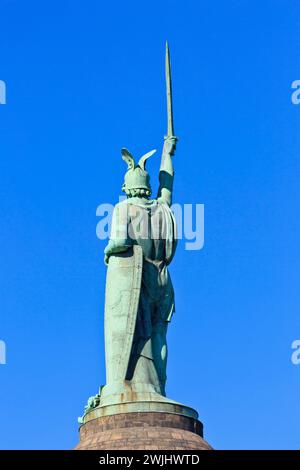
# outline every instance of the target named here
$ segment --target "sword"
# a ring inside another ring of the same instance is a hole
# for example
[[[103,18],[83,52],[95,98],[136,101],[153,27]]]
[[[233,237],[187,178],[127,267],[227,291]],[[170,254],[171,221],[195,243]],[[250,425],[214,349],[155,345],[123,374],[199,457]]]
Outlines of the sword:
[[[173,114],[172,95],[172,85],[171,76],[170,55],[168,43],[167,41],[166,43],[166,47],[165,66],[166,84],[167,106],[167,137],[171,137],[174,136]]]
[[[170,55],[169,51],[168,42],[166,42],[166,49],[165,66],[166,84],[167,106],[167,134],[164,139],[167,140],[168,138],[172,142],[171,146],[170,155],[174,155],[175,150],[176,146],[176,143],[178,139],[174,134],[173,114],[172,93],[171,69],[170,62]]]

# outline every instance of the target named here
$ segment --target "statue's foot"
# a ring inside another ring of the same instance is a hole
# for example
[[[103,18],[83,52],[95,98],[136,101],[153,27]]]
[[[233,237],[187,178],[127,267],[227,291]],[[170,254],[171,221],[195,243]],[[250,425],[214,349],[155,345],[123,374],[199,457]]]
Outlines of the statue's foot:
[[[81,422],[84,423],[92,419],[95,419],[101,416],[108,416],[116,414],[143,412],[162,412],[179,414],[197,419],[198,415],[196,411],[164,396],[157,392],[152,384],[137,383],[129,381],[125,381],[121,383],[108,384],[101,389],[100,402],[95,408],[87,410]]]

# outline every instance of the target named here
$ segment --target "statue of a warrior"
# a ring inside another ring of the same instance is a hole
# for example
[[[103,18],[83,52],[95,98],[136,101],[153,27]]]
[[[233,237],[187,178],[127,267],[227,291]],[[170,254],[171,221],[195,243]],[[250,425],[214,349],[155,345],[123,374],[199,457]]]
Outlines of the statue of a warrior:
[[[166,62],[166,69],[168,116],[168,132],[164,141],[159,174],[159,189],[156,199],[151,199],[150,177],[145,167],[147,160],[156,150],[149,152],[136,161],[126,148],[121,149],[122,157],[128,166],[122,189],[128,197],[114,207],[110,240],[105,249],[105,261],[108,267],[106,286],[105,319],[105,341],[107,382],[100,396],[120,397],[127,393],[127,399],[134,400],[138,396],[148,397],[165,396],[167,349],[166,335],[168,326],[174,311],[174,292],[168,268],[176,249],[176,223],[171,208],[174,173],[172,158],[174,154],[177,140],[173,131],[171,85],[169,54],[167,45]]]
[[[174,291],[167,267],[173,258],[176,247],[176,228],[174,216],[170,208],[172,199],[172,190],[174,174],[172,160],[176,142],[176,137],[167,137],[164,143],[159,178],[160,184],[156,200],[151,198],[150,177],[145,168],[146,159],[154,152],[147,153],[136,164],[132,156],[126,149],[122,149],[122,155],[128,166],[123,187],[127,199],[115,206],[112,222],[111,238],[105,250],[105,260],[108,265],[105,323],[107,383],[127,381],[139,388],[165,395],[167,351],[166,332],[174,310]],[[128,318],[124,323],[125,330],[121,332],[116,324],[120,315],[118,308],[129,318],[129,322],[135,326],[128,332]],[[130,271],[139,269],[141,273],[136,285],[131,284],[134,274]],[[140,256],[140,266],[136,267],[134,257]],[[131,336],[126,344],[126,335]],[[124,261],[127,265],[123,272]],[[110,270],[110,263],[112,263],[112,274]],[[128,277],[124,283],[124,276]],[[115,286],[113,292],[111,285]]]

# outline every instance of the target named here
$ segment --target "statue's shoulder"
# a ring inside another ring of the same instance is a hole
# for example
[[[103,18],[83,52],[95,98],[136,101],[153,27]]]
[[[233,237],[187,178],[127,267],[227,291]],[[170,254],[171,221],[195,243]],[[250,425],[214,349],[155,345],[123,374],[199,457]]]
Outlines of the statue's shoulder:
[[[170,211],[171,210],[170,205],[162,198],[160,197],[155,200],[157,205],[158,205]]]
[[[123,200],[118,202],[114,205],[114,209],[118,209],[125,208],[128,204],[128,200],[126,199]]]

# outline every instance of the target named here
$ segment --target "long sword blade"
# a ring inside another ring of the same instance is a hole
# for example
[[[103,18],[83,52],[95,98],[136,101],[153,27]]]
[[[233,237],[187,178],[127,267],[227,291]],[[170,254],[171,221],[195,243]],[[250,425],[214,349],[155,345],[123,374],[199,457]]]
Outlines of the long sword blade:
[[[166,49],[165,66],[166,82],[167,104],[167,137],[174,136],[173,116],[172,99],[172,88],[171,75],[170,56],[168,42],[166,42]]]

